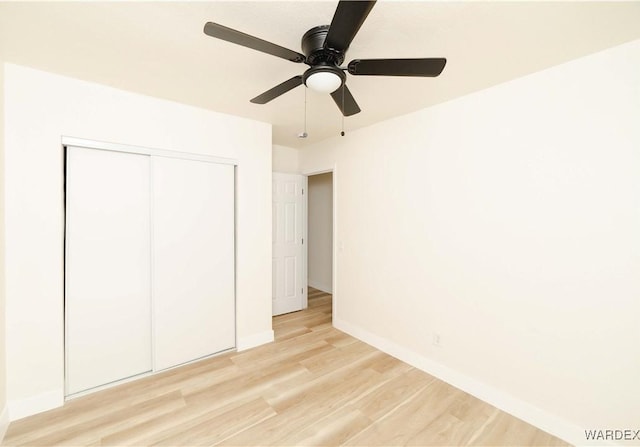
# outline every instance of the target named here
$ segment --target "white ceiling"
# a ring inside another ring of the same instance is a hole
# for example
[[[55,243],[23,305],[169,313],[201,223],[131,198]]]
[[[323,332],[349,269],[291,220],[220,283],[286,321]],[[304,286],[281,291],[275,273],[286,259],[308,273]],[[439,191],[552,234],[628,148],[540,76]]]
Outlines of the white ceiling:
[[[265,105],[250,104],[249,99],[303,71],[307,67],[208,37],[202,31],[205,22],[213,21],[298,51],[302,34],[313,26],[331,23],[336,1],[130,2],[28,2],[0,2],[0,32],[5,60],[132,91],[271,123],[274,143],[298,148],[340,134],[342,117],[330,96],[309,91],[307,95],[307,140],[295,137],[303,130],[305,89],[301,86]],[[640,2],[481,2],[383,1],[377,3],[351,45],[346,61],[357,58],[418,57],[446,57],[449,63],[439,78],[348,77],[348,85],[362,110],[360,114],[344,119],[347,131],[420,109],[640,37]]]

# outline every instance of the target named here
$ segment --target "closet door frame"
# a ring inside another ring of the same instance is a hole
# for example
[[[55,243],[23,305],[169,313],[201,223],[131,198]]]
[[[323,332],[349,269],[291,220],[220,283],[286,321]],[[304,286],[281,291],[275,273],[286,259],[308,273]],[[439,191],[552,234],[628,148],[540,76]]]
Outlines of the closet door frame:
[[[234,234],[237,230],[237,169],[238,163],[235,159],[162,149],[91,140],[62,135],[61,142],[64,149],[65,168],[65,179],[66,177],[66,167],[67,149],[71,147],[143,155],[205,162],[233,166],[234,190],[234,218]],[[65,395],[65,400],[76,398],[87,394],[154,374],[161,370],[152,369],[151,371],[113,382],[102,385],[70,395]],[[237,256],[237,241],[234,235],[234,274],[233,286],[234,308],[236,310],[237,282],[236,264]],[[66,237],[67,217],[65,211],[65,244],[64,248],[65,264],[63,270],[65,304],[67,293],[66,268],[67,244]],[[211,357],[233,349],[237,346],[237,314],[234,314],[234,347],[224,351],[213,353]],[[65,391],[67,388],[67,346],[65,342],[63,353],[65,369],[64,375]],[[154,354],[155,348],[153,338],[153,320],[152,322],[152,343],[151,347],[152,361],[152,367],[155,367]],[[65,340],[67,337],[67,326],[66,303],[64,309],[64,326]],[[153,290],[151,290],[152,310],[153,314]],[[150,188],[150,194],[153,194],[151,177]],[[195,363],[203,358],[193,359]]]
[[[143,147],[139,146],[126,145],[117,143],[103,142],[72,137],[62,136],[62,145],[66,147],[71,146],[82,148],[103,150],[117,152],[123,152],[144,155],[192,160],[196,161],[200,161],[237,166],[238,164],[237,159],[226,158],[186,152],[181,152],[169,150]]]

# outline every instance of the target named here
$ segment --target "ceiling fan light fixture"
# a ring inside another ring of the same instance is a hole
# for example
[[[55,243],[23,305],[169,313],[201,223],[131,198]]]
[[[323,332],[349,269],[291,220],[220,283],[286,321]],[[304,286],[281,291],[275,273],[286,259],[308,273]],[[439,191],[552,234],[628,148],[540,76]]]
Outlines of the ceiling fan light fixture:
[[[331,93],[338,89],[342,84],[342,80],[337,74],[330,72],[317,72],[312,74],[307,78],[306,82],[306,86],[311,89],[318,92],[323,93]]]
[[[342,86],[346,77],[343,71],[337,67],[326,65],[320,65],[309,69],[304,73],[303,78],[304,83],[308,88],[321,93],[332,93]]]

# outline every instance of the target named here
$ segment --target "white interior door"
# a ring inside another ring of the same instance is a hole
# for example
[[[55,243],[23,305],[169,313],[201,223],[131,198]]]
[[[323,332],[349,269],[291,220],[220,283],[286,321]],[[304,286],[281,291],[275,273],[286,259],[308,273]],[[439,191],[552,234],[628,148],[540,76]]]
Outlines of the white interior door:
[[[70,147],[67,152],[66,223],[66,292],[65,297],[66,339],[66,394],[71,394],[151,370],[150,231],[150,173],[149,156]]]
[[[272,211],[273,227],[273,248],[272,252],[273,272],[272,292],[273,310],[273,316],[300,310],[307,307],[307,296],[306,285],[304,232],[305,214],[304,190],[306,186],[306,177],[301,175],[293,174],[273,173],[273,207]]]
[[[153,257],[154,335],[154,365],[156,370],[163,369],[231,348],[235,346],[235,300],[234,183],[234,166],[189,160],[153,157],[152,166],[153,186]]]

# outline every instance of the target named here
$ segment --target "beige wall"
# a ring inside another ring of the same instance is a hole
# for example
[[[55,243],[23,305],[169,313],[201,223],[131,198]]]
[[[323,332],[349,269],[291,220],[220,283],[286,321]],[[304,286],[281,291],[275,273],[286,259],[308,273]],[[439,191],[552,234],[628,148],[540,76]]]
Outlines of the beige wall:
[[[4,276],[5,268],[4,261],[5,255],[4,232],[4,223],[5,219],[4,210],[4,63],[0,46],[0,442],[8,425],[8,412],[6,404],[6,368],[5,345],[6,338],[5,331],[5,283]]]
[[[325,141],[301,152],[301,172],[312,172],[335,164],[337,261],[335,282],[335,325],[575,444],[585,444],[584,429],[614,428],[633,429],[640,419],[640,354],[640,325],[637,320],[640,310],[640,178],[637,171],[640,164],[640,41],[635,41],[424,110]],[[439,336],[440,346],[434,345],[434,334]]]
[[[285,146],[273,145],[272,150],[272,168],[274,172],[289,173],[299,173],[299,152],[297,149]]]
[[[323,174],[308,176],[308,285],[328,293],[332,293],[332,243],[333,217],[332,208],[333,204],[332,191],[333,174],[328,172]]]
[[[62,401],[64,380],[63,309],[63,155],[60,137],[67,136],[124,144],[205,154],[237,160],[236,277],[237,346],[245,348],[273,340],[271,324],[271,130],[270,125],[140,95],[7,63],[5,67],[5,111],[7,122],[5,133],[6,284],[7,342],[7,397],[12,419],[60,405]]]

